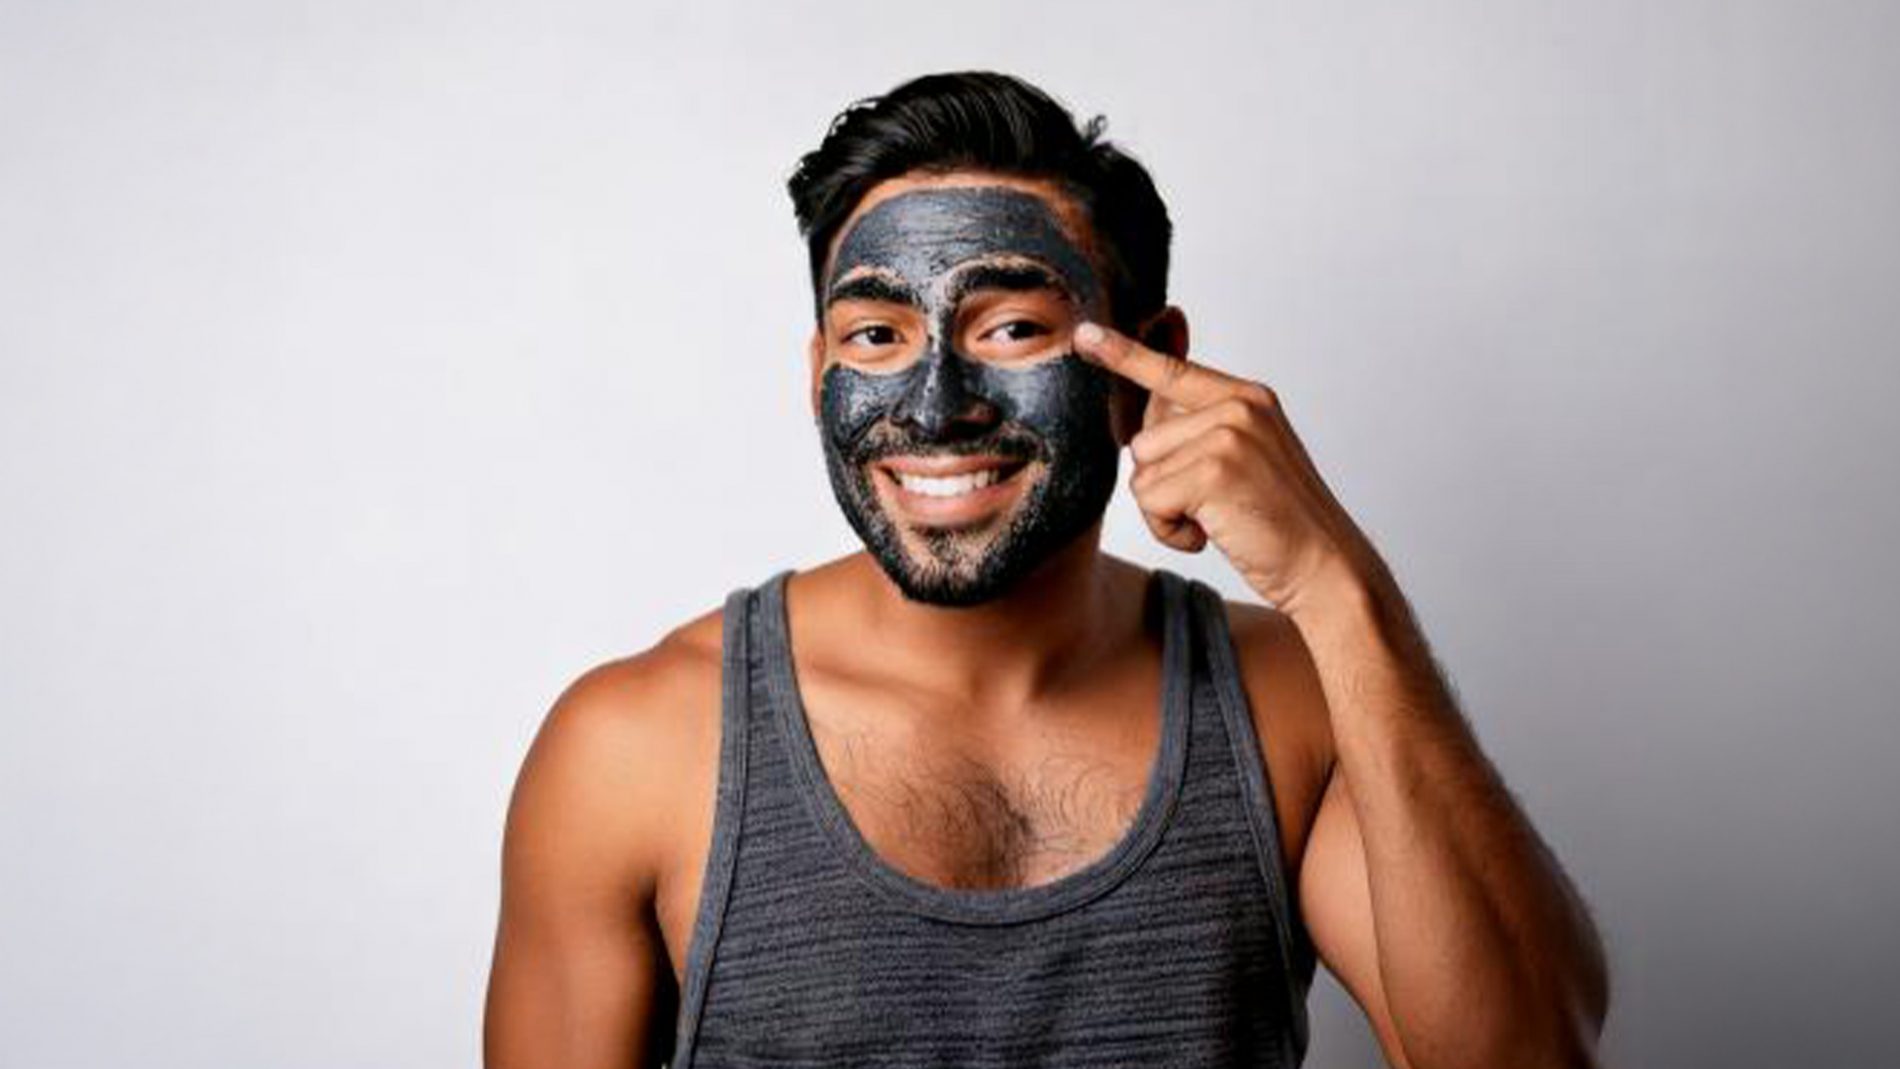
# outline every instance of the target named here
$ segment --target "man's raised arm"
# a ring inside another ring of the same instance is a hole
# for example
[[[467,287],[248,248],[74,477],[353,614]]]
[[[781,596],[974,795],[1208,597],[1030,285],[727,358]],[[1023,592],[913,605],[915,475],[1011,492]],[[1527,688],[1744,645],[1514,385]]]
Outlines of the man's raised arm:
[[[1607,1009],[1607,971],[1598,934],[1580,898],[1473,738],[1395,584],[1342,577],[1337,591],[1315,594],[1294,617],[1312,654],[1334,727],[1337,764],[1311,833],[1300,877],[1302,905],[1316,948],[1372,1018],[1389,1060],[1405,1069],[1466,1066],[1579,1068],[1596,1065],[1596,1046]]]
[[[1367,1011],[1390,1060],[1406,1069],[1593,1067],[1608,996],[1603,949],[1583,903],[1476,743],[1396,582],[1372,545],[1326,485],[1272,387],[1186,359],[1185,327],[1175,310],[1176,329],[1159,331],[1173,349],[1153,350],[1110,328],[1084,324],[1075,331],[1076,352],[1150,391],[1142,429],[1128,441],[1137,464],[1130,487],[1156,539],[1190,553],[1215,544],[1251,588],[1292,620],[1309,650],[1332,728],[1335,762],[1300,865],[1301,907],[1317,950]]]

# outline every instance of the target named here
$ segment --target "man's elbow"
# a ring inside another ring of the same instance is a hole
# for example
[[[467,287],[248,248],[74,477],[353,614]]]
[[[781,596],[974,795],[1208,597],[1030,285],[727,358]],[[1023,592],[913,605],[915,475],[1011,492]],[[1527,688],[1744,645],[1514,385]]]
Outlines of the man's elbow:
[[[1607,974],[1598,956],[1556,994],[1543,1000],[1543,1005],[1519,1018],[1524,1027],[1517,1029],[1509,1050],[1500,1057],[1481,1064],[1542,1069],[1601,1069],[1600,1042],[1607,1014],[1608,998]]]
[[[1433,1069],[1476,1066],[1515,1069],[1601,1069],[1600,1042],[1606,1018],[1608,999],[1607,975],[1598,962],[1570,972],[1561,979],[1521,977],[1509,994],[1489,1002],[1482,1016],[1465,1015],[1458,1021],[1443,1020],[1436,1041],[1422,1042],[1424,1036],[1407,1036],[1406,1047],[1412,1069]]]

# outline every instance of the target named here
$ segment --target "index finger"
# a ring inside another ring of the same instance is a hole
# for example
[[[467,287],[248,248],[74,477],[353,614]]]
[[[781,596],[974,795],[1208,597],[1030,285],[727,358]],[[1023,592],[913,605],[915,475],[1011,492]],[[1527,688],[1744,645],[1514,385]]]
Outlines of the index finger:
[[[1235,394],[1245,381],[1205,365],[1154,350],[1111,328],[1092,322],[1083,322],[1074,330],[1073,339],[1078,355],[1121,375],[1146,388],[1154,395],[1189,408],[1197,408]]]

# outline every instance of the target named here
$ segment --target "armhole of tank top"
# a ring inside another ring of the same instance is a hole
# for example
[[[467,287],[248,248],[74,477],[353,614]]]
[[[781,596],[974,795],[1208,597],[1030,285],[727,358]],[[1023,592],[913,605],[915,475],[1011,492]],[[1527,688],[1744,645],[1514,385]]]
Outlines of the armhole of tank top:
[[[713,830],[687,955],[679,1015],[675,1023],[675,1044],[665,1069],[685,1069],[693,1063],[698,1029],[714,957],[729,899],[737,854],[746,779],[750,620],[753,588],[732,590],[725,601],[722,623],[720,741]]]
[[[1233,758],[1237,768],[1261,874],[1269,890],[1283,966],[1288,979],[1290,1036],[1289,1066],[1300,1064],[1308,1045],[1309,1024],[1305,1000],[1312,982],[1315,960],[1297,912],[1297,899],[1289,882],[1281,832],[1271,788],[1271,779],[1251,710],[1221,594],[1196,579],[1189,583],[1207,653],[1207,664],[1228,731]]]

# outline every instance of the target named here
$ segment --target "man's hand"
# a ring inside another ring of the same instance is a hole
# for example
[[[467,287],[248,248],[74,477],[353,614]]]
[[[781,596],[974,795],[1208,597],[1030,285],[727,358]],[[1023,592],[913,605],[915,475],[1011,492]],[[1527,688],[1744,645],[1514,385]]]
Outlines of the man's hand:
[[[1106,326],[1085,322],[1073,334],[1077,354],[1144,387],[1150,394],[1141,429],[1128,445],[1136,463],[1130,487],[1149,528],[1160,541],[1184,552],[1199,552],[1211,539],[1256,593],[1292,616],[1315,585],[1334,576],[1355,575],[1375,557],[1369,543],[1324,483],[1270,386],[1149,348]]]

